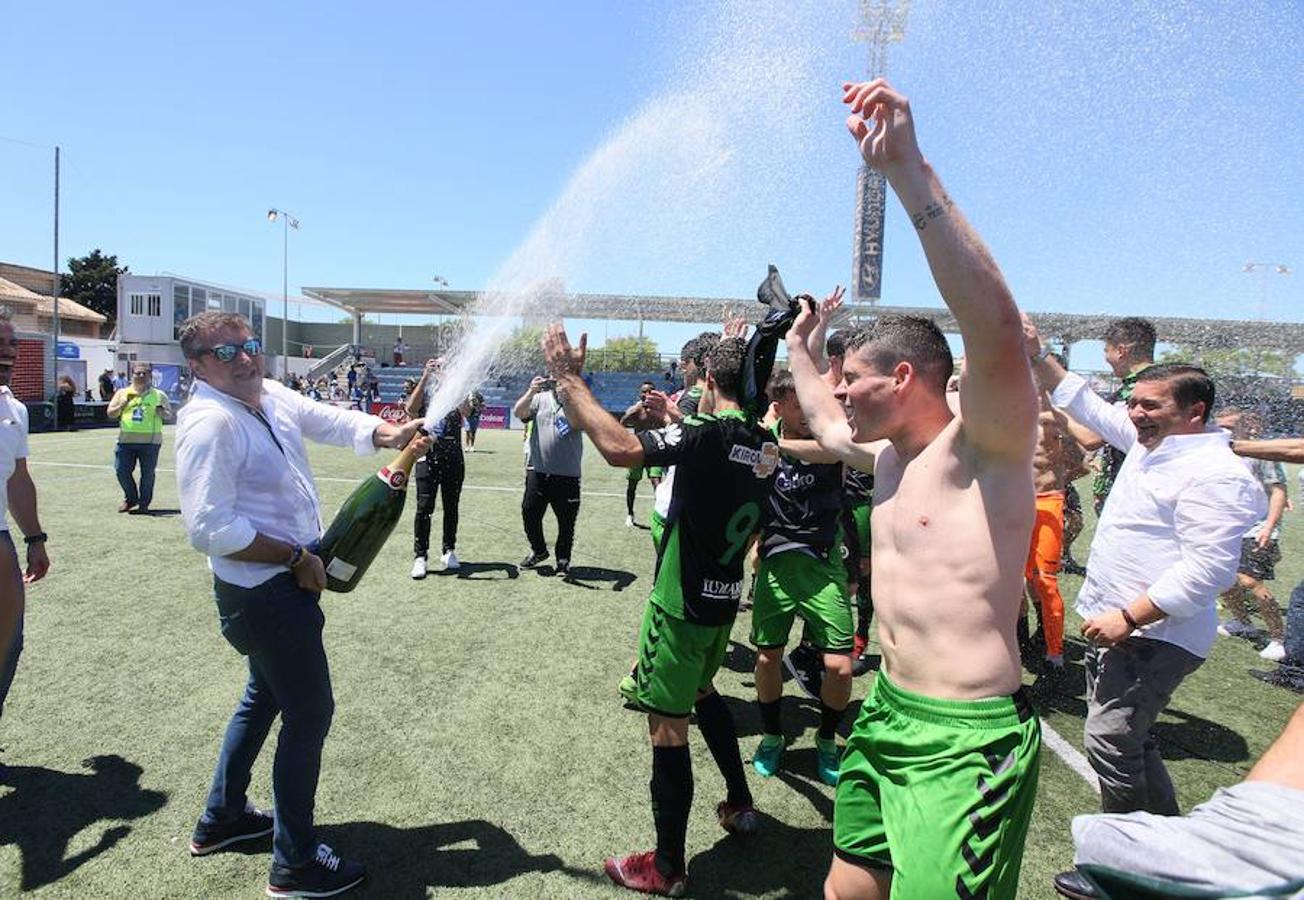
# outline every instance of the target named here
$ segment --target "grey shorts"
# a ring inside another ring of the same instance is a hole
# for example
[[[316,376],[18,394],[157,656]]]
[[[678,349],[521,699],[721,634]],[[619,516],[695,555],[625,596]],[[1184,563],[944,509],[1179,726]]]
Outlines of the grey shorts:
[[[1082,815],[1073,819],[1072,829],[1076,850],[1075,865],[1106,894],[1127,886],[1158,890],[1162,895],[1284,897],[1304,896],[1304,792],[1269,782],[1245,782],[1218,790],[1211,799],[1180,818],[1143,813]]]
[[[1275,579],[1275,564],[1282,558],[1278,540],[1270,540],[1266,547],[1261,548],[1256,538],[1242,538],[1240,560],[1238,566],[1238,573],[1245,574],[1259,582]]]

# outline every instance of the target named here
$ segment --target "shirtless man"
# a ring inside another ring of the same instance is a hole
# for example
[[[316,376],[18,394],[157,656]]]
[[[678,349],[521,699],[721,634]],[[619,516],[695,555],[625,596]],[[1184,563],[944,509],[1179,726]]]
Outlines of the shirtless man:
[[[788,335],[790,365],[810,428],[821,445],[852,466],[876,471],[873,517],[874,602],[884,663],[846,747],[836,794],[835,853],[824,889],[826,898],[1012,897],[1016,891],[1023,846],[1034,800],[1040,743],[1040,726],[1022,689],[1015,630],[1035,499],[1031,473],[1038,403],[1022,342],[1019,312],[994,260],[919,151],[908,100],[881,80],[845,86],[849,128],[867,164],[883,172],[918,230],[933,276],[965,339],[966,363],[959,390],[959,416],[951,411],[943,391],[954,366],[946,340],[931,320],[911,317],[887,317],[848,335],[843,384],[834,392],[821,381],[806,340],[815,318],[803,312]],[[875,455],[865,443],[882,438],[889,442]],[[840,400],[850,404],[854,420],[849,424]]]
[[[1033,460],[1033,476],[1036,493],[1036,514],[1025,572],[1025,579],[1039,606],[1039,617],[1045,641],[1045,662],[1033,687],[1034,693],[1054,689],[1064,678],[1063,650],[1064,604],[1058,582],[1063,547],[1065,490],[1072,480],[1085,474],[1084,454],[1070,432],[1068,418],[1052,406],[1047,387],[1039,384],[1040,406],[1037,443]]]

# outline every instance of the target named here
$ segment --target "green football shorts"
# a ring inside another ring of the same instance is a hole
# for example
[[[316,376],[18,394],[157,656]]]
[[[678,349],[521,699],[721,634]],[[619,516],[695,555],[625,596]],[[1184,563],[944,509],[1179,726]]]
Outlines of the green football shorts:
[[[845,572],[841,564],[813,557],[801,551],[791,549],[762,560],[756,575],[753,601],[751,642],[760,649],[786,646],[795,617],[800,615],[806,625],[807,636],[818,649],[839,654],[852,650],[854,635],[853,609],[846,588]]]
[[[690,715],[699,691],[709,687],[727,652],[732,625],[710,626],[697,625],[671,616],[654,603],[648,602],[645,608],[640,637],[640,647],[635,672],[637,704],[645,711],[671,718],[683,718]]]
[[[629,481],[636,482],[640,481],[644,476],[645,473],[648,478],[655,478],[659,479],[664,477],[664,468],[659,466],[633,466],[627,468],[627,477]]]
[[[970,701],[939,700],[904,691],[879,672],[848,739],[837,784],[834,821],[835,853],[843,860],[866,868],[892,870],[892,898],[979,897],[1015,897],[1023,851],[1036,793],[1041,737],[1039,722],[1022,688],[1012,696]]]

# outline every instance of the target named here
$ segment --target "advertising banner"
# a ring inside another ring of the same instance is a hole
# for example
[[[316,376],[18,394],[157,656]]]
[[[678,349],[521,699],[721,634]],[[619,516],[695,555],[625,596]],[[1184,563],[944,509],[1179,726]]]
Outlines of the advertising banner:
[[[165,392],[173,402],[179,402],[181,398],[181,366],[173,364],[152,364],[153,378],[155,387]]]
[[[397,402],[371,402],[371,414],[379,416],[384,420],[396,424],[401,424],[409,420],[404,405]]]
[[[482,409],[480,419],[480,427],[488,429],[505,429],[509,428],[510,411],[507,407],[495,406],[487,406]]]

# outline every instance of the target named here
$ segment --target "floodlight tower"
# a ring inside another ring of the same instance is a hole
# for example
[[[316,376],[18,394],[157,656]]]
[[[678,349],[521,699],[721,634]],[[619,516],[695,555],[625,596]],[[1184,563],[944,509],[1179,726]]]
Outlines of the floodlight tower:
[[[857,199],[853,246],[852,299],[857,303],[876,303],[881,295],[882,263],[886,186],[884,175],[862,164],[857,177]],[[860,22],[852,34],[853,40],[868,45],[867,73],[870,79],[881,77],[886,73],[887,53],[890,44],[901,42],[904,38],[910,0],[860,0]]]

